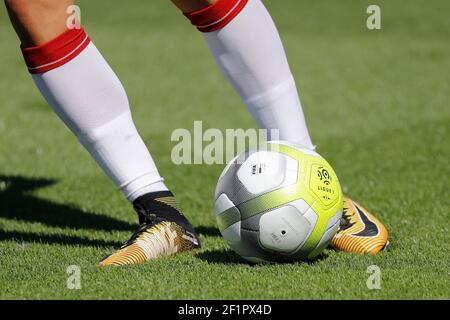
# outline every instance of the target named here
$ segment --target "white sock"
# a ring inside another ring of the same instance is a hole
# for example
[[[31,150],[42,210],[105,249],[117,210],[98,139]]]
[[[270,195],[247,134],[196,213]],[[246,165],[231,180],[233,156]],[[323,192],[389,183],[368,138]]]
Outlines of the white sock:
[[[216,31],[203,33],[205,38],[212,53],[223,73],[228,79],[249,109],[261,128],[266,129],[279,129],[279,139],[296,143],[313,150],[315,146],[311,142],[294,79],[290,70],[278,32],[268,12],[260,0],[250,0],[237,16],[224,27]]]
[[[167,190],[151,156],[136,129],[131,116],[128,100],[124,88],[117,77],[92,42],[83,51],[66,63],[52,70],[32,75],[33,79],[43,96],[58,115],[73,132],[99,165],[122,191],[127,198],[131,201],[148,192]]]

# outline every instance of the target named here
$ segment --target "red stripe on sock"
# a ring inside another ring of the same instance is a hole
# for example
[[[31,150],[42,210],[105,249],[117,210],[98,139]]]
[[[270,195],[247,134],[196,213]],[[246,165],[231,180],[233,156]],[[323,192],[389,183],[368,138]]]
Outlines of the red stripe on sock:
[[[183,13],[191,22],[195,26],[202,32],[210,32],[218,30],[224,27],[236,17],[247,4],[248,0],[218,0],[217,2],[205,8],[201,9],[197,11],[187,13]]]
[[[25,47],[21,46],[21,48],[26,64],[30,73],[34,74],[46,72],[61,66],[68,62],[80,54],[87,46],[90,42],[90,38],[86,34],[83,28],[79,29],[69,29],[54,39],[41,45],[32,47]]]

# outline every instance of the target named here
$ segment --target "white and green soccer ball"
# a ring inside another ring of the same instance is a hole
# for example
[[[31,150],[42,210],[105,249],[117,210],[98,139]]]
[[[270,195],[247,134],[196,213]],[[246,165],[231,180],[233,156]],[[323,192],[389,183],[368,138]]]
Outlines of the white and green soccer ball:
[[[327,161],[315,152],[281,141],[267,143],[261,148],[248,150],[239,155],[228,164],[220,176],[215,193],[215,208],[218,225],[222,235],[234,251],[247,260],[253,262],[285,262],[311,259],[317,256],[329,243],[338,230],[343,207],[343,196],[337,176]]]

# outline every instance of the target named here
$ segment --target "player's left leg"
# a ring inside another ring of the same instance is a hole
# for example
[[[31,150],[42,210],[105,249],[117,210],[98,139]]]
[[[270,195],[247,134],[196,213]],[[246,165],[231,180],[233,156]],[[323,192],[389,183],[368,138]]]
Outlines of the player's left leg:
[[[260,126],[265,129],[279,129],[279,139],[295,143],[311,150],[315,148],[310,139],[296,86],[277,30],[270,15],[260,0],[172,0],[204,35],[209,47],[221,70],[240,96]],[[344,217],[345,223],[331,244],[336,248],[345,251],[365,253],[376,253],[384,247],[387,241],[387,232],[383,225],[369,213],[347,197],[344,203]]]
[[[81,26],[66,25],[68,17],[67,10],[76,0],[6,0],[5,4],[12,23],[21,42],[22,51],[29,71],[40,92],[52,108],[76,136],[93,158],[133,205],[138,214],[140,226],[129,241],[118,251],[102,261],[102,265],[117,265],[138,263],[165,255],[169,255],[197,248],[199,244],[195,230],[186,218],[177,208],[173,195],[166,187],[149,152],[136,129],[133,121],[127,96],[120,81]]]

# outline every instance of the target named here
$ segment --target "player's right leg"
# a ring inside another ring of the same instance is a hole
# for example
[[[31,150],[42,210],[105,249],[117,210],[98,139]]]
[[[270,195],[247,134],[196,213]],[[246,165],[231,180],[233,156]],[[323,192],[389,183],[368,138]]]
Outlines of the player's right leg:
[[[69,16],[67,12],[68,7],[74,4],[75,0],[4,0],[11,20],[21,42],[21,48],[29,71],[36,85],[51,107],[71,130],[100,166],[123,192],[136,209],[141,225],[131,239],[120,250],[103,261],[102,265],[139,263],[153,258],[188,250],[199,246],[198,238],[190,224],[177,208],[172,195],[165,185],[152,159],[133,122],[126,93],[120,81],[82,28],[68,28],[66,24]]]
[[[270,130],[279,128],[279,138],[302,146],[311,150],[315,149],[309,134],[296,86],[278,31],[269,13],[261,0],[171,0],[203,34],[214,57],[223,73],[240,96],[262,129],[269,129],[268,136],[271,140]],[[345,223],[331,244],[339,250],[362,253],[377,253],[387,242],[388,234],[384,226],[368,212],[347,197],[344,203],[344,215]]]

